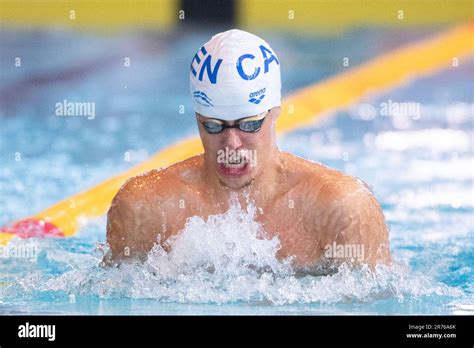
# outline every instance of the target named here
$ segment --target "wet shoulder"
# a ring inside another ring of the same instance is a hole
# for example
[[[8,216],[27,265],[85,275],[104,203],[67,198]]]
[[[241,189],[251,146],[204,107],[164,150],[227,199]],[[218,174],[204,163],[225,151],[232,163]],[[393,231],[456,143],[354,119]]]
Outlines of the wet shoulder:
[[[326,206],[335,200],[342,199],[345,195],[356,192],[363,191],[369,192],[370,190],[367,184],[359,178],[349,175],[320,163],[308,160],[302,158],[285,152],[284,157],[291,184],[302,193],[301,197],[306,201],[307,206],[311,206],[315,204]]]
[[[176,199],[192,191],[192,186],[197,184],[200,179],[200,172],[199,170],[202,160],[200,155],[198,155],[166,167],[151,170],[128,179],[119,190],[117,196],[121,196],[137,201],[148,201]]]

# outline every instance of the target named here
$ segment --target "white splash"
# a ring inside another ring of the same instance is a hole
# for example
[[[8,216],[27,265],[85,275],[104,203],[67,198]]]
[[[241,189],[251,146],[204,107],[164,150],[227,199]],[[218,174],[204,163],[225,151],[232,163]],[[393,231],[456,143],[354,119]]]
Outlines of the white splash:
[[[143,264],[125,264],[118,268],[103,268],[98,266],[101,258],[96,255],[86,255],[61,249],[50,240],[34,240],[42,250],[39,263],[43,263],[27,275],[17,276],[13,284],[0,289],[0,300],[7,300],[9,296],[26,298],[48,292],[66,296],[77,295],[96,296],[100,298],[119,298],[154,299],[164,302],[187,303],[232,303],[236,302],[285,304],[308,303],[368,302],[381,298],[393,298],[399,301],[409,298],[434,295],[462,297],[463,291],[434,281],[425,275],[410,273],[408,267],[400,265],[390,267],[380,266],[374,271],[367,268],[357,269],[342,264],[337,273],[325,276],[301,275],[292,269],[290,259],[280,260],[275,256],[280,246],[277,238],[270,239],[266,237],[261,225],[254,220],[256,208],[251,204],[245,212],[235,203],[225,214],[212,216],[206,221],[199,217],[189,219],[183,231],[177,236],[170,240],[171,250],[168,254],[162,247],[157,246],[150,252],[148,260]],[[50,272],[52,263],[60,271]]]

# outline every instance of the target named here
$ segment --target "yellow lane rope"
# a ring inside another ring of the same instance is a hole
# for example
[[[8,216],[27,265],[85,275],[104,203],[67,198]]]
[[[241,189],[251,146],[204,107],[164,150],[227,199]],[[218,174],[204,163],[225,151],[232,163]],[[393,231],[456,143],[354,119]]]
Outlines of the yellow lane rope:
[[[329,79],[300,90],[285,98],[282,107],[282,113],[277,123],[276,130],[280,134],[312,124],[318,118],[330,112],[347,106],[370,93],[380,93],[385,89],[392,88],[408,80],[431,74],[443,68],[452,67],[455,60],[459,61],[473,54],[473,42],[472,37],[474,29],[473,23],[469,23],[425,40],[404,46],[375,58],[360,66]],[[43,220],[51,223],[58,228],[67,236],[73,235],[79,227],[81,218],[98,217],[106,212],[114,196],[126,179],[149,170],[162,167],[185,159],[203,151],[199,137],[195,137],[178,142],[158,152],[148,160],[119,175],[106,180],[90,189],[65,199],[30,218]],[[6,245],[15,234],[0,232],[0,245]]]

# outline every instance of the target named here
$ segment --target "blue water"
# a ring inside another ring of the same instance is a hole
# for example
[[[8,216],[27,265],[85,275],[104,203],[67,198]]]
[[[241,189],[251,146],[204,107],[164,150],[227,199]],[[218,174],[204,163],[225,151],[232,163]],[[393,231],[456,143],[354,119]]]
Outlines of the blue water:
[[[9,246],[35,252],[32,258],[0,258],[0,313],[147,314],[474,314],[473,145],[473,96],[472,81],[474,63],[472,59],[452,68],[364,99],[346,109],[319,120],[315,125],[278,138],[280,148],[360,177],[370,185],[383,208],[390,231],[391,251],[396,264],[391,268],[381,267],[375,271],[342,269],[335,275],[296,277],[288,265],[275,259],[276,241],[262,241],[255,237],[258,229],[251,212],[243,213],[236,208],[208,223],[196,218],[189,223],[170,256],[155,249],[146,264],[117,270],[105,270],[97,266],[105,250],[105,217],[83,222],[78,235],[72,238],[15,240]],[[189,62],[195,51],[213,33],[207,30],[167,33],[139,32],[106,36],[89,33],[58,31],[39,32],[2,29],[1,65],[0,220],[2,225],[37,212],[62,199],[140,162],[156,151],[184,137],[197,134],[187,83]],[[377,29],[357,29],[334,37],[261,33],[278,53],[282,66],[283,94],[342,72],[344,56],[355,66],[399,45],[431,35],[440,29],[411,30]],[[55,104],[64,100],[96,103],[96,118],[54,116]],[[415,112],[383,114],[384,104],[414,102],[420,107]],[[245,266],[257,262],[270,268],[272,272],[258,272]],[[226,248],[229,242],[238,245],[231,254]],[[13,65],[15,57],[21,57],[21,68]],[[131,67],[124,67],[124,57],[130,57]],[[247,253],[247,245],[257,251],[257,256]],[[211,264],[215,272],[207,272]]]

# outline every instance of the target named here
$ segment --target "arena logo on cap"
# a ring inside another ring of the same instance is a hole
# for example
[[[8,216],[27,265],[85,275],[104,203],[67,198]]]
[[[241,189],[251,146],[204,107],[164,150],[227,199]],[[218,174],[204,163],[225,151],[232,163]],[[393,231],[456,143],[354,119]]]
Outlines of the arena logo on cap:
[[[255,104],[259,104],[263,99],[265,96],[265,94],[266,88],[263,88],[259,90],[251,93],[249,95],[249,102],[251,102]]]
[[[212,84],[216,84],[218,76],[219,69],[224,59],[218,59],[213,67],[212,64],[212,55],[208,53],[204,46],[194,55],[190,67],[192,75],[200,81],[203,81],[204,73],[207,73],[208,80]],[[256,58],[253,54],[247,53],[242,55],[237,59],[236,68],[239,75],[243,80],[252,80],[259,76],[262,67],[256,67],[251,75],[247,74],[244,70],[242,64],[244,60],[248,59],[252,60]],[[275,61],[279,66],[279,61],[272,51],[261,44],[259,47],[264,61],[264,73],[268,73],[270,69],[270,64]],[[195,61],[198,65],[199,73],[195,69],[194,65]],[[202,57],[198,54],[201,53]]]

